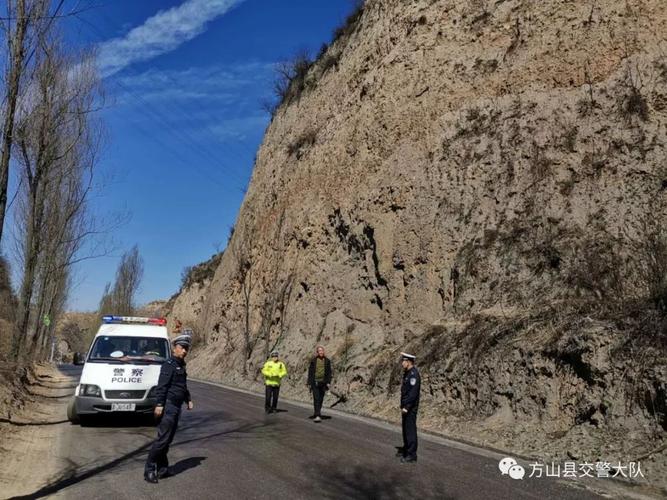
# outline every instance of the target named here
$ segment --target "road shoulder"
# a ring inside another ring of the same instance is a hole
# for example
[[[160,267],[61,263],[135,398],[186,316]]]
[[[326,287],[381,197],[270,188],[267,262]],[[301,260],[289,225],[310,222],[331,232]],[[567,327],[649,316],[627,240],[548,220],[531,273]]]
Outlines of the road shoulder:
[[[0,425],[0,449],[4,458],[0,464],[0,490],[5,498],[30,494],[48,482],[50,478],[61,472],[58,454],[63,427],[71,425],[66,421],[66,407],[76,383],[76,377],[69,377],[50,365],[37,365],[28,377],[24,388],[25,394],[24,404],[13,408]]]

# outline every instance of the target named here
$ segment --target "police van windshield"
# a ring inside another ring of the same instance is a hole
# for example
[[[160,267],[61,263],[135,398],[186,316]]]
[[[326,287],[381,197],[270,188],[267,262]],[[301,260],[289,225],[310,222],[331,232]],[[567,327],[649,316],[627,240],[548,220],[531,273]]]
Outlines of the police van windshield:
[[[132,362],[161,363],[165,361],[169,355],[169,345],[166,339],[150,337],[101,336],[96,338],[90,351],[88,361],[93,362],[112,362],[123,363]]]

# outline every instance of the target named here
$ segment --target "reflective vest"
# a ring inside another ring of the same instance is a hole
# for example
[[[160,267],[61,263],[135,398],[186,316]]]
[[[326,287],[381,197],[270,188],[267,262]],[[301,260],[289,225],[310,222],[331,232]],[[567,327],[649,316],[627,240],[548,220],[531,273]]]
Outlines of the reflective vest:
[[[287,371],[284,363],[281,361],[274,362],[272,359],[267,360],[262,369],[262,373],[265,379],[265,384],[269,386],[279,386],[282,378],[287,375]]]

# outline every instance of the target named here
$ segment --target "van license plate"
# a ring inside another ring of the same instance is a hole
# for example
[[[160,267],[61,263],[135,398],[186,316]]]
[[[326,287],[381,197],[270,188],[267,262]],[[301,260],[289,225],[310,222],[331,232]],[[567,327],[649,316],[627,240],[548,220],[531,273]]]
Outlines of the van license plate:
[[[111,408],[112,411],[134,411],[136,406],[134,403],[112,403]]]

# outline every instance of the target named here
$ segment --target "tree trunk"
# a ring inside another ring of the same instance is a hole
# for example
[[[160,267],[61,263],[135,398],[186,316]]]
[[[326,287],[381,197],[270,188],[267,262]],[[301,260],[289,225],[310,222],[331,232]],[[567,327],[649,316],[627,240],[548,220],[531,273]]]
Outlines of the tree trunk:
[[[11,155],[11,149],[13,141],[14,121],[21,76],[25,55],[25,49],[24,45],[28,22],[25,10],[25,0],[17,0],[16,15],[16,34],[12,37],[10,32],[7,39],[11,49],[11,60],[7,79],[6,104],[2,136],[2,151],[0,157],[0,242],[2,239],[3,229],[8,197],[9,164]]]
[[[19,298],[17,321],[12,353],[15,360],[21,356],[23,344],[29,341],[28,331],[30,323],[30,312],[33,295],[39,256],[41,249],[41,238],[44,210],[44,196],[41,190],[46,190],[46,183],[39,184],[39,175],[35,175],[36,185],[33,190],[31,186],[31,198],[30,202],[32,209],[26,237],[26,252],[24,266],[24,273]]]
[[[31,223],[28,228],[28,232],[26,236],[26,252],[24,272],[19,298],[17,321],[12,351],[13,358],[16,360],[22,355],[24,344],[28,342],[28,330],[30,315],[30,306],[35,278],[35,272],[37,265],[37,250],[35,224]]]

